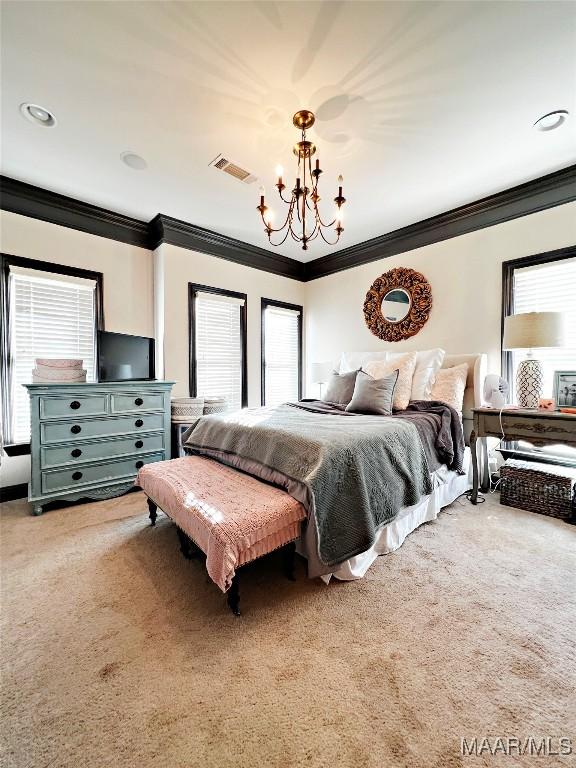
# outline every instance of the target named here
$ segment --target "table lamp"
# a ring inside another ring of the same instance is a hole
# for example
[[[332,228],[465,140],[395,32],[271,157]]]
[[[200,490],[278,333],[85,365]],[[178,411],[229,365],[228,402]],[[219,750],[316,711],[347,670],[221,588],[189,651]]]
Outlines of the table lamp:
[[[322,362],[317,362],[312,364],[311,372],[312,376],[312,382],[315,384],[319,384],[320,390],[320,399],[322,399],[322,386],[328,381],[333,370],[333,364],[329,361]]]
[[[564,346],[564,318],[561,312],[530,312],[506,316],[504,322],[503,350],[523,349],[527,351],[527,358],[520,362],[516,374],[516,388],[518,403],[522,407],[530,409],[537,409],[542,396],[543,384],[543,370],[541,362],[532,356],[532,350],[538,348],[551,348]]]

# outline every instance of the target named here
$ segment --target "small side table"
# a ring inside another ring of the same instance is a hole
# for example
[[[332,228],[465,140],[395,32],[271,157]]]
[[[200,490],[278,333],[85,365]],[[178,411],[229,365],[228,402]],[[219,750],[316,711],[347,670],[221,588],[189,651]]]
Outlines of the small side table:
[[[473,485],[471,500],[474,505],[478,502],[479,476],[477,449],[477,442],[479,438],[493,437],[508,440],[523,440],[537,446],[552,444],[561,444],[576,447],[576,415],[550,411],[522,409],[509,409],[475,408],[473,412],[473,429],[470,437],[473,471]]]

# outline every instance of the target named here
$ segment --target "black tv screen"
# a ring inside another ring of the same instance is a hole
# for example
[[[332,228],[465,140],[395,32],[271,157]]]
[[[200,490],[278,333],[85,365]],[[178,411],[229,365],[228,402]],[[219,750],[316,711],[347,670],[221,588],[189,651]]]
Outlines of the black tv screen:
[[[154,339],[150,338],[103,331],[98,331],[98,378],[99,382],[114,381],[147,380],[154,379]]]

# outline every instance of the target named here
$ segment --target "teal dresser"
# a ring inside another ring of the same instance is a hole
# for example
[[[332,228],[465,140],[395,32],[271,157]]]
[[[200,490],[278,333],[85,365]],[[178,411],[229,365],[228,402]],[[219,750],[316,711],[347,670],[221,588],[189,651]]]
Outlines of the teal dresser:
[[[29,500],[33,505],[33,514],[40,515],[44,504],[53,500],[104,499],[120,495],[132,487],[138,469],[146,463],[170,459],[170,394],[174,382],[154,381],[119,382],[74,384],[27,384],[31,403],[31,481],[29,487]]]

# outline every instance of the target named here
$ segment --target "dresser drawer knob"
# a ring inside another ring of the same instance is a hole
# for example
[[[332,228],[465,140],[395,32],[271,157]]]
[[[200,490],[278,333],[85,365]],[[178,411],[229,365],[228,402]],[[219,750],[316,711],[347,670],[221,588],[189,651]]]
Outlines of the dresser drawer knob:
[[[77,434],[81,432],[81,426],[79,425],[74,425],[71,427],[71,431],[73,434]]]
[[[144,461],[140,460],[138,461],[136,461],[135,465],[137,469],[139,469],[144,466]]]
[[[143,405],[143,401],[144,402],[142,398],[139,397],[134,400],[136,406],[140,406]]]
[[[79,480],[83,477],[82,473],[83,472],[77,471],[72,474],[72,479],[75,480]]]
[[[71,451],[71,456],[75,458],[81,457],[82,453],[81,449],[76,448]]]
[[[81,403],[78,401],[72,401],[70,404],[70,408],[74,410],[76,410],[80,408],[81,407]]]
[[[137,440],[135,443],[135,447],[139,449],[142,448],[144,444],[142,440]]]
[[[142,419],[137,419],[135,422],[135,426],[138,427],[142,427],[144,423]]]

